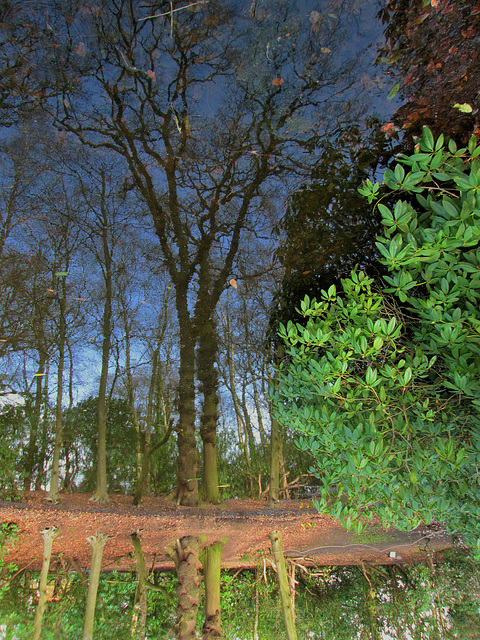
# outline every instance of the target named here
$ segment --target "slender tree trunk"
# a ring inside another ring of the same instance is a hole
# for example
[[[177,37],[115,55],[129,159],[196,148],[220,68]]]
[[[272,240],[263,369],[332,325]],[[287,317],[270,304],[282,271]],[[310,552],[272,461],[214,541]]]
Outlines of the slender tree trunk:
[[[40,423],[41,413],[41,409],[44,398],[43,389],[43,385],[46,366],[47,356],[43,350],[39,352],[39,361],[36,374],[35,389],[35,399],[32,417],[30,421],[30,427],[25,464],[25,471],[24,490],[29,491],[33,480],[33,476],[37,458],[37,446],[38,428]]]
[[[97,411],[98,429],[97,452],[96,489],[91,499],[98,503],[104,503],[109,501],[107,489],[106,441],[107,437],[107,385],[112,329],[112,300],[113,296],[112,255],[108,239],[108,214],[106,210],[105,193],[106,185],[105,178],[102,174],[102,188],[101,211],[102,221],[101,226],[104,274],[105,293],[102,326],[102,354]]]
[[[199,457],[195,435],[195,339],[191,325],[186,299],[178,302],[181,295],[177,292],[177,308],[179,318],[180,338],[179,396],[178,404],[179,420],[177,428],[178,457],[176,498],[178,503],[187,506],[197,506],[199,497],[198,488],[198,479]]]
[[[271,502],[276,502],[279,498],[280,472],[280,454],[281,442],[278,421],[271,415],[271,464],[270,477],[269,500]],[[282,359],[284,352],[283,347],[279,347],[277,358]],[[275,377],[270,384],[275,384]]]
[[[280,470],[280,439],[278,422],[272,415],[271,420],[271,462],[270,475],[269,498],[269,502],[277,502],[279,498]]]
[[[199,342],[197,366],[200,389],[203,395],[203,401],[200,430],[203,446],[203,472],[202,491],[204,499],[211,503],[220,503],[220,497],[218,475],[216,437],[217,439],[218,397],[217,393],[218,387],[218,373],[215,365],[218,352],[218,341],[216,324],[213,318],[207,318],[199,329]]]
[[[34,623],[34,627],[33,640],[39,640],[42,629],[42,621],[46,605],[46,591],[49,568],[50,564],[53,541],[59,531],[54,527],[43,529],[42,534],[44,541],[44,548],[41,571],[38,590],[39,594]]]
[[[234,354],[234,346],[230,326],[228,300],[224,311],[220,305],[220,310],[225,338],[225,352],[228,368],[228,376],[224,374],[225,383],[231,394],[237,424],[238,444],[242,455],[245,461],[245,466],[249,478],[251,479],[252,475],[250,459],[244,433],[244,416],[236,390]]]
[[[253,640],[259,640],[258,636],[259,614],[260,608],[259,587],[259,583],[262,578],[260,568],[257,564],[255,571],[255,612],[253,632]]]
[[[66,332],[66,321],[65,317],[66,305],[66,285],[65,278],[62,278],[61,288],[63,293],[59,299],[59,341],[58,345],[59,351],[59,358],[57,370],[57,382],[56,415],[55,438],[53,453],[52,469],[48,499],[53,502],[57,502],[59,497],[59,467],[60,453],[62,445],[63,419],[63,380],[65,356]]]
[[[292,601],[292,596],[289,587],[289,581],[283,551],[281,534],[275,531],[270,533],[270,538],[276,566],[278,582],[286,631],[288,640],[297,640],[297,636],[294,623]]]
[[[49,382],[49,364],[47,360],[45,374],[43,377],[43,416],[41,422],[41,426],[40,449],[37,455],[36,472],[35,487],[35,491],[41,491],[45,478],[45,470],[47,463],[48,438],[50,429],[49,418]]]
[[[171,434],[172,429],[171,410],[165,401],[164,386],[161,369],[159,362],[160,348],[164,338],[167,325],[167,309],[165,305],[164,314],[159,323],[156,348],[153,353],[150,381],[148,390],[147,407],[145,423],[145,430],[143,434],[143,443],[142,462],[134,494],[133,505],[139,505],[145,492],[149,492],[150,484],[151,458],[155,450],[167,442]],[[156,405],[156,422],[160,422],[159,417],[162,416],[163,422],[163,436],[160,441],[152,445],[151,440],[152,428],[154,423],[155,403]]]
[[[259,432],[263,450],[266,456],[267,448],[265,438],[265,431],[263,421],[263,417],[261,409],[256,377],[256,373],[254,369],[252,358],[252,350],[250,337],[249,322],[247,317],[245,299],[244,302],[244,314],[245,340],[245,345],[248,367],[251,377],[251,383],[253,391],[254,405],[256,410]]]
[[[262,364],[261,379],[260,391],[260,395],[266,398],[268,395],[267,387],[269,386],[271,377],[269,373],[269,368],[266,355],[264,356]],[[270,448],[268,444],[268,437],[266,432],[264,423],[262,418],[261,422],[259,419],[259,427],[261,440],[264,453],[266,457],[270,455]],[[261,412],[261,405],[256,410]]]
[[[131,535],[131,540],[134,548],[134,552],[137,564],[137,587],[135,597],[134,608],[132,616],[131,635],[132,639],[137,640],[145,640],[146,632],[147,604],[147,598],[148,582],[147,573],[144,556],[142,551],[140,538],[136,532]]]
[[[99,583],[102,560],[104,548],[109,536],[101,533],[90,537],[87,540],[91,548],[91,560],[90,573],[84,622],[83,636],[83,640],[93,640],[93,631],[95,614],[96,600]]]
[[[133,379],[131,368],[131,335],[130,337],[131,323],[129,320],[127,310],[124,305],[122,309],[123,322],[125,333],[125,363],[127,399],[133,424],[135,428],[136,434],[137,472],[137,483],[140,476],[142,465],[142,453],[141,430],[140,425],[135,407],[135,403]]]
[[[258,469],[257,464],[257,457],[255,440],[246,397],[246,389],[247,383],[245,379],[242,384],[242,394],[241,405],[244,415],[244,423],[245,427],[246,441],[248,444],[248,449],[250,464],[249,480],[250,490],[250,495],[254,495],[254,477],[256,474]]]
[[[144,450],[143,460],[140,477],[139,477],[134,495],[133,503],[136,507],[140,504],[146,479],[150,472],[151,455],[160,447],[167,442],[171,434],[172,428],[172,423],[168,427],[164,436],[161,440],[152,445],[146,443]]]
[[[202,631],[202,636],[203,640],[214,640],[222,637],[221,628],[220,595],[221,561],[221,555],[224,545],[221,541],[217,541],[204,549],[201,556],[203,567],[205,590],[205,620]]]
[[[200,543],[198,538],[193,536],[186,536],[177,541],[175,545],[170,546],[167,551],[174,561],[178,577],[177,594],[178,601],[177,610],[177,622],[175,630],[177,640],[196,640],[197,615],[200,597],[200,587],[201,583],[199,553]]]

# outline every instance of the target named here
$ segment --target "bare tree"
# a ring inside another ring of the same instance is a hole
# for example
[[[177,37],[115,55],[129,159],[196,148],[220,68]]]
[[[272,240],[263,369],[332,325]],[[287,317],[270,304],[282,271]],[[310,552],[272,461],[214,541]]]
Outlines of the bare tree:
[[[307,16],[278,2],[253,17],[235,14],[235,3],[208,2],[149,17],[142,6],[132,0],[103,3],[102,10],[78,17],[79,29],[86,36],[76,50],[89,77],[78,74],[75,92],[57,105],[54,113],[57,126],[76,134],[82,142],[93,147],[105,147],[121,157],[128,168],[124,189],[136,188],[151,215],[162,251],[164,263],[174,286],[179,333],[178,468],[177,499],[186,505],[197,504],[199,458],[195,436],[195,349],[202,329],[208,324],[231,275],[244,229],[261,215],[266,189],[278,189],[280,176],[308,173],[316,143],[332,131],[339,120],[354,118],[360,104],[357,93],[348,110],[334,105],[354,85],[356,60],[347,62],[345,56],[327,54],[345,40],[339,16],[320,20],[317,12]],[[210,417],[203,422],[204,456],[214,447],[214,375],[197,371],[208,401],[203,404]],[[206,486],[206,499],[218,499],[214,471]],[[343,20],[350,16],[349,2],[337,3]],[[93,102],[81,93],[82,86],[89,93],[98,91]]]

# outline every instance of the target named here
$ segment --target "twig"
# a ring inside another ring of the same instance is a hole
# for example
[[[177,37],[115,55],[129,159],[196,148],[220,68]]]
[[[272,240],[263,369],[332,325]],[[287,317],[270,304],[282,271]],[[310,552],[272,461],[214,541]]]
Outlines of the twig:
[[[173,9],[173,8],[166,12],[153,15],[138,19],[138,22],[146,20],[173,14],[173,13],[198,5],[205,4],[209,2],[209,0],[199,0],[199,1],[191,3],[182,7],[177,7],[179,8]]]

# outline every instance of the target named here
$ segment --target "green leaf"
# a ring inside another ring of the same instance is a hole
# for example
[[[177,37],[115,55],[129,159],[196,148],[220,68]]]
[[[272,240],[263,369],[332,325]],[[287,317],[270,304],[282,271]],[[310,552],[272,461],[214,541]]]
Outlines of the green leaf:
[[[400,87],[400,83],[397,83],[390,91],[387,97],[387,100],[391,100],[399,91]]]
[[[423,130],[423,142],[425,146],[428,151],[433,151],[434,149],[434,140],[433,135],[431,131],[428,127],[424,127]]]
[[[453,107],[463,113],[472,113],[473,109],[471,105],[467,103],[461,103],[463,104],[455,103]]]

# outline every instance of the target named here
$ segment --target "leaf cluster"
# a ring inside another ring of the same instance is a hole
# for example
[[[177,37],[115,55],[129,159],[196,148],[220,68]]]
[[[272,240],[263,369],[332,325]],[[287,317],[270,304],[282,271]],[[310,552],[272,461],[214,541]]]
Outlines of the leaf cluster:
[[[348,528],[362,529],[365,521],[377,514],[385,525],[408,529],[436,520],[445,522],[449,531],[461,534],[471,543],[478,542],[478,520],[480,513],[480,379],[479,375],[480,319],[480,162],[480,148],[473,137],[466,148],[459,149],[441,136],[436,142],[427,127],[412,156],[401,156],[395,168],[385,172],[383,186],[367,182],[360,191],[373,203],[387,186],[409,200],[399,199],[392,210],[379,202],[385,233],[376,243],[388,272],[385,290],[377,291],[367,274],[355,271],[342,282],[342,294],[333,286],[317,300],[304,299],[300,309],[308,324],[290,324],[281,327],[280,336],[286,343],[290,362],[281,366],[272,398],[278,419],[298,431],[297,446],[313,455],[313,471],[324,483],[316,508],[339,519]],[[400,313],[390,298],[396,295],[409,317]],[[410,204],[414,193],[418,205]]]

